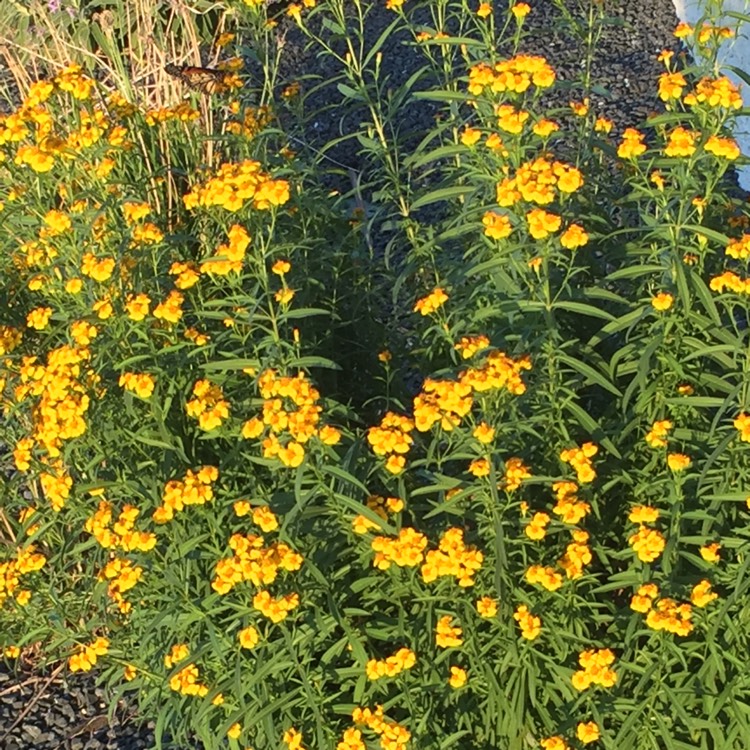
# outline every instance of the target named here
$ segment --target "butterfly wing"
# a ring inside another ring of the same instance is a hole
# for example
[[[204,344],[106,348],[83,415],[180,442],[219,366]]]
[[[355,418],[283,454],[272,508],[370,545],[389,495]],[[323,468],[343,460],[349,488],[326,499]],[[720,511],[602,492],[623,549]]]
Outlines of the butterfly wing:
[[[206,95],[211,95],[224,92],[227,88],[224,80],[226,75],[225,71],[210,68],[206,68],[194,66],[178,66],[171,63],[165,66],[165,72],[179,79],[189,87]]]

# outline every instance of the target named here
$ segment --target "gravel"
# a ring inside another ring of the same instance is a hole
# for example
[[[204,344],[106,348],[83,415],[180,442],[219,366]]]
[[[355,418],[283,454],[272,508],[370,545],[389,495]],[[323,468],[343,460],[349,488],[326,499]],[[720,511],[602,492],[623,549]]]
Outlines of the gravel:
[[[154,746],[153,724],[139,724],[126,706],[119,704],[110,719],[104,694],[92,675],[15,671],[0,658],[0,750],[151,750]],[[657,77],[664,69],[655,57],[664,48],[680,50],[672,32],[678,21],[671,0],[607,0],[605,6],[615,25],[607,25],[594,59],[593,78],[602,88],[591,101],[597,112],[615,120],[618,130],[638,125],[652,112],[661,109],[655,94]],[[561,15],[551,0],[530,0],[533,10],[527,20],[534,32],[523,43],[524,52],[544,54],[555,67],[562,84],[573,82],[581,72],[581,52],[572,34],[560,28]],[[307,105],[317,113],[312,125],[302,137],[315,150],[359,125],[356,117],[340,115],[342,97],[335,85],[319,85]],[[334,76],[328,59],[316,59],[295,27],[286,19],[282,23],[287,29],[284,77],[289,80],[312,74],[305,86],[313,86]],[[403,37],[392,34],[383,47],[383,71],[390,76],[389,85],[394,88],[406,81],[422,62],[418,52],[402,45]],[[436,111],[430,104],[412,105],[403,118],[413,139],[433,126]],[[356,171],[361,162],[358,144],[352,138],[326,153]],[[369,31],[374,41],[393,19],[393,14],[385,9],[383,0],[369,17]],[[570,95],[564,88],[556,103],[565,105]],[[571,9],[577,7],[577,0],[566,0]]]

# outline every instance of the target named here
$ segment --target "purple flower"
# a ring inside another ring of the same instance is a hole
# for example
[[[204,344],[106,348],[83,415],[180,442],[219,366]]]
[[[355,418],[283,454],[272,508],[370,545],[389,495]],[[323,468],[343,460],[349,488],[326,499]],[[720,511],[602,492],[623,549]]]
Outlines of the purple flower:
[[[61,0],[49,0],[48,5],[48,10],[50,13],[54,13],[60,10],[61,6]]]

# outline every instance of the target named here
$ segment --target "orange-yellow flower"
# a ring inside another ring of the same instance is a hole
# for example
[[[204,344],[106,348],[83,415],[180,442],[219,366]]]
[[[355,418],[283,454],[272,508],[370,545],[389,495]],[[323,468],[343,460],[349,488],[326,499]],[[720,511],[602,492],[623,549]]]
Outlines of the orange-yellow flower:
[[[577,738],[584,744],[588,744],[597,741],[600,737],[600,731],[598,726],[595,722],[591,721],[586,723],[582,722],[577,725],[576,732]]]
[[[666,311],[670,309],[674,302],[674,298],[672,294],[664,292],[660,292],[651,299],[651,304],[654,309],[660,312]]]
[[[455,666],[451,666],[451,674],[449,680],[450,687],[454,689],[458,689],[462,687],[466,684],[468,676],[465,669]]]

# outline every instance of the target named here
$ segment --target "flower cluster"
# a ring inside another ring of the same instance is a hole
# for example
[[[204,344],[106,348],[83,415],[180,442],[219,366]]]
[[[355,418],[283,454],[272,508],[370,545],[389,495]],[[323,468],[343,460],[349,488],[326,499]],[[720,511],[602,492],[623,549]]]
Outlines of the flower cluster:
[[[400,567],[414,567],[420,564],[424,558],[424,551],[428,543],[427,537],[411,527],[405,527],[400,530],[398,536],[394,538],[383,536],[376,536],[371,543],[371,548],[376,553],[373,559],[373,566],[384,571],[394,564]]]
[[[549,591],[554,591],[560,588],[563,582],[562,575],[553,568],[539,565],[532,565],[527,570],[525,576],[527,581],[531,584],[539,584]]]
[[[655,630],[663,630],[683,637],[689,635],[693,629],[691,603],[679,603],[671,598],[657,599],[660,591],[654,583],[648,583],[640,586],[631,599],[630,607],[635,611],[647,615],[646,620],[647,626]],[[711,583],[704,579],[693,587],[691,594],[691,600],[695,606],[703,608],[719,596],[711,590]]]
[[[303,562],[303,557],[283,542],[275,542],[265,547],[264,536],[253,534],[233,534],[229,541],[229,546],[235,554],[231,557],[223,558],[217,562],[212,588],[220,594],[228,594],[239,582],[248,581],[258,588],[269,585],[275,581],[280,570],[293,571],[299,570]]]
[[[185,506],[192,505],[202,505],[212,500],[214,496],[212,485],[218,478],[219,473],[217,468],[212,466],[204,466],[196,472],[188,469],[183,480],[171,480],[166,483],[162,496],[162,505],[156,508],[153,514],[153,520],[157,523],[162,524],[172,520],[175,513],[183,511]]]
[[[119,385],[129,391],[136,394],[139,398],[148,399],[153,393],[156,383],[154,377],[146,373],[126,373],[121,374],[119,381]]]
[[[662,533],[655,529],[646,526],[640,519],[647,517],[655,517],[651,514],[644,516],[635,509],[631,511],[630,520],[639,523],[639,529],[629,537],[628,541],[633,550],[641,561],[648,563],[655,561],[661,554],[666,546],[666,542]]]
[[[531,478],[532,474],[529,466],[526,465],[520,457],[511,457],[505,460],[505,471],[504,478],[501,484],[502,488],[509,492],[518,489],[525,480]]]
[[[78,652],[70,656],[68,660],[68,666],[71,672],[82,671],[90,671],[97,662],[99,656],[105,656],[108,652],[110,643],[108,639],[104,637],[97,637],[95,640],[88,644],[80,646]]]
[[[560,454],[560,458],[564,463],[568,463],[576,470],[579,483],[583,484],[592,482],[596,477],[591,458],[598,453],[598,446],[592,443],[588,442],[579,447],[563,450]]]
[[[210,431],[220,426],[223,421],[229,417],[229,402],[224,399],[224,395],[220,386],[202,378],[196,382],[193,388],[193,394],[195,398],[187,402],[185,406],[188,416],[197,419],[201,430]]]
[[[121,613],[126,614],[132,610],[132,604],[124,599],[123,594],[133,588],[139,581],[143,572],[143,568],[139,566],[134,566],[132,562],[126,558],[115,558],[108,562],[98,576],[98,581],[109,581],[107,593],[109,597],[115,601]]]
[[[146,552],[154,548],[156,544],[156,536],[150,532],[138,532],[134,530],[134,524],[140,512],[138,508],[129,504],[124,506],[116,521],[112,526],[113,510],[112,504],[105,500],[101,500],[95,513],[86,520],[84,528],[89,533],[106,549],[121,549],[128,552],[136,550]]]
[[[698,82],[693,91],[686,95],[683,100],[685,104],[691,107],[705,106],[709,108],[740,109],[743,105],[742,97],[737,85],[724,75],[714,79],[705,77]]]
[[[614,653],[609,649],[601,649],[597,650],[585,650],[579,654],[579,665],[583,668],[572,675],[572,683],[575,690],[584,691],[592,685],[599,685],[603,687],[612,687],[617,682],[617,674],[611,667],[615,659]]]
[[[634,128],[628,128],[623,132],[622,141],[618,147],[617,152],[618,157],[622,159],[632,159],[645,153],[648,146],[644,143],[645,135],[641,132]]]
[[[374,453],[379,456],[387,456],[386,467],[391,473],[398,474],[403,470],[406,462],[405,454],[409,451],[414,441],[410,434],[415,428],[414,421],[404,416],[391,412],[387,412],[378,426],[370,427],[367,434],[367,439]]]
[[[228,242],[220,244],[213,257],[202,262],[198,270],[202,273],[220,276],[241,272],[246,252],[251,242],[251,237],[241,225],[233,224],[228,231]],[[187,288],[197,282],[199,277],[194,268],[188,265],[184,265],[179,268],[179,272],[176,284],[179,288]]]
[[[85,433],[87,426],[84,418],[90,404],[87,385],[94,383],[97,379],[91,370],[83,369],[82,365],[90,359],[89,349],[64,345],[49,352],[43,365],[36,356],[23,357],[17,375],[19,383],[14,392],[16,401],[21,402],[31,397],[37,399],[32,411],[33,420],[32,445],[36,445],[51,458],[60,457],[63,442],[79,437]],[[16,468],[20,471],[28,471],[28,461],[16,459]],[[26,450],[32,447],[25,443]],[[52,503],[61,507],[63,503]]]
[[[148,110],[145,114],[145,121],[148,126],[152,127],[172,121],[176,121],[184,123],[199,119],[201,115],[200,111],[188,103],[190,102],[185,101],[169,107],[163,107]]]
[[[463,539],[463,530],[459,528],[451,528],[443,533],[437,550],[431,550],[426,553],[424,563],[421,569],[422,578],[425,583],[430,583],[441,577],[448,576],[455,577],[460,587],[469,587],[474,585],[474,577],[481,567],[484,557],[481,551],[472,546],[466,546]]]
[[[472,389],[467,383],[448,380],[439,380],[427,379],[423,385],[422,390],[414,399],[413,409],[415,428],[421,432],[426,432],[436,423],[440,423],[441,428],[446,431],[450,431],[460,424],[462,418],[470,412],[473,404]]]
[[[527,389],[521,377],[522,370],[531,370],[531,360],[525,356],[514,359],[499,350],[489,353],[483,365],[459,373],[459,382],[470,386],[475,391],[481,393],[493,390],[499,390],[504,389],[514,395],[522,395]]]
[[[290,186],[286,180],[275,180],[262,171],[260,162],[247,160],[239,163],[225,163],[220,166],[216,175],[210,178],[204,183],[195,185],[183,198],[185,206],[189,211],[197,207],[207,208],[213,206],[220,206],[231,212],[239,211],[247,202],[252,202],[254,208],[262,210],[274,206],[281,206],[290,199]]]
[[[741,294],[750,295],[750,278],[742,278],[731,271],[726,271],[721,274],[712,278],[708,284],[711,290],[722,294],[726,289],[736,294]]]
[[[568,544],[564,556],[558,561],[558,565],[565,571],[567,578],[574,579],[581,577],[583,574],[583,568],[592,561],[592,555],[591,550],[587,543],[589,539],[589,535],[587,531],[578,529],[572,531],[573,541]]]
[[[351,716],[355,724],[365,726],[380,737],[380,747],[384,750],[403,750],[411,738],[410,732],[399,724],[384,717],[383,705],[377,705],[374,711],[368,708],[355,708]],[[364,750],[365,744],[351,732],[350,737],[355,740],[354,744],[345,745],[346,750]],[[339,744],[338,750],[343,750]],[[357,738],[360,744],[356,743]]]
[[[284,466],[295,468],[301,464],[305,456],[304,444],[316,436],[323,444],[334,445],[340,441],[341,433],[330,425],[319,426],[322,408],[319,404],[320,394],[310,383],[302,372],[293,377],[281,376],[274,370],[266,370],[258,379],[259,390],[264,400],[261,417],[254,417],[244,423],[242,430],[243,437],[247,439],[258,438],[267,430],[267,434],[262,443],[264,458],[278,458]],[[284,443],[279,437],[287,437]]]
[[[384,659],[369,659],[366,665],[366,674],[369,680],[375,680],[385,677],[395,677],[403,671],[410,669],[416,664],[416,656],[414,652],[407,648],[402,648]]]
[[[493,93],[502,93],[507,92],[521,94],[528,90],[532,85],[540,89],[545,89],[553,85],[556,78],[555,72],[544,57],[520,54],[512,58],[496,63],[493,67],[482,62],[469,69],[468,91],[476,97],[486,91]]]
[[[529,523],[525,528],[525,534],[531,539],[537,541],[543,539],[546,535],[546,528],[552,518],[546,512],[536,512],[531,518]]]
[[[449,298],[446,292],[441,288],[436,288],[427,296],[418,300],[414,305],[413,312],[419,312],[423,317],[433,313],[443,305]]]
[[[386,498],[374,495],[367,498],[366,506],[383,520],[387,521],[389,513],[397,513],[403,510],[404,504],[401,499],[392,497]],[[371,530],[378,530],[381,528],[378,523],[372,520],[368,517],[360,514],[355,517],[352,522],[353,531],[358,534],[364,534]]]
[[[526,162],[519,166],[513,177],[506,177],[496,185],[496,199],[499,206],[511,207],[521,200],[542,206],[552,203],[559,193],[572,194],[581,188],[584,183],[583,175],[578,168],[558,161],[552,162],[543,157],[539,157],[532,161]]]
[[[268,591],[263,590],[254,594],[253,601],[253,606],[259,612],[274,623],[278,623],[286,619],[289,613],[298,607],[300,602],[299,595],[295,592],[276,598],[272,597]]]
[[[581,522],[590,511],[591,509],[589,504],[580,500],[577,496],[578,488],[575,482],[565,481],[553,483],[552,488],[556,495],[557,501],[551,512],[558,516],[562,522],[571,525],[575,525]]]
[[[226,130],[236,136],[242,136],[247,139],[252,139],[273,121],[273,115],[270,109],[266,106],[255,107],[249,106],[245,106],[242,116],[227,121],[226,126]],[[239,114],[239,108],[235,112],[235,107],[231,105],[230,110],[235,114]]]
[[[440,618],[437,623],[435,633],[436,645],[440,648],[455,648],[461,646],[463,642],[462,634],[463,632],[461,627],[451,625],[453,618],[451,615],[445,615]]]
[[[667,447],[667,442],[666,438],[668,434],[673,428],[673,423],[669,420],[660,420],[653,423],[651,428],[645,437],[647,444],[653,448],[660,448]]]
[[[646,618],[647,626],[655,630],[663,630],[683,637],[689,635],[693,630],[691,605],[687,603],[680,604],[671,598],[661,598],[649,611]]]
[[[533,640],[537,638],[541,631],[541,619],[531,613],[526,605],[519,605],[516,610],[513,616],[520,628],[522,637],[528,640]]]
[[[23,589],[19,589],[21,576],[41,569],[46,563],[46,558],[43,554],[36,552],[34,546],[31,545],[25,548],[19,548],[14,558],[4,562],[0,562],[0,608],[9,597],[14,596],[17,602],[23,606],[28,603],[31,595],[30,591]]]
[[[208,686],[199,682],[200,676],[198,667],[194,663],[189,663],[170,677],[169,684],[171,690],[186,695],[205,697],[208,692]],[[190,654],[189,647],[185,644],[177,644],[172,647],[171,652],[164,657],[164,663],[167,668],[171,669],[188,658]]]

